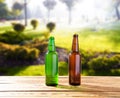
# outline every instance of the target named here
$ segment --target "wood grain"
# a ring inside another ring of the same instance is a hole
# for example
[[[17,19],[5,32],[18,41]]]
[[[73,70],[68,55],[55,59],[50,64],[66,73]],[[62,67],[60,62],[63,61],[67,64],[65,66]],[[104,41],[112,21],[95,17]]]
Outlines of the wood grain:
[[[59,85],[56,87],[46,86],[45,83],[45,77],[37,76],[22,76],[24,77],[16,76],[1,76],[0,79],[0,98],[40,98],[38,97],[45,98],[120,98],[120,77],[102,76],[83,76],[82,78],[82,82],[81,86],[70,86],[68,83],[68,77],[66,76],[62,77],[59,77]]]

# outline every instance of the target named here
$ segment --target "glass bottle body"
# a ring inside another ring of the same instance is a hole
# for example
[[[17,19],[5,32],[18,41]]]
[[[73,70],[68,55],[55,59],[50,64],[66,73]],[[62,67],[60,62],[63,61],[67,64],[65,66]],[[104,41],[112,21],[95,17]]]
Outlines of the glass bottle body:
[[[80,81],[80,54],[75,52],[73,52],[69,54],[69,84],[72,85],[80,85],[81,84]]]
[[[72,51],[69,55],[69,61],[68,59],[69,69],[69,84],[72,85],[80,85],[81,83],[81,77],[80,73],[81,67],[80,69],[81,65],[81,57],[79,51],[79,50],[78,35],[76,34],[74,34],[73,38],[72,47]]]
[[[54,37],[50,37],[48,47],[48,51],[45,56],[45,69],[46,81],[46,85],[49,86],[54,86],[58,85],[58,55],[55,49]]]

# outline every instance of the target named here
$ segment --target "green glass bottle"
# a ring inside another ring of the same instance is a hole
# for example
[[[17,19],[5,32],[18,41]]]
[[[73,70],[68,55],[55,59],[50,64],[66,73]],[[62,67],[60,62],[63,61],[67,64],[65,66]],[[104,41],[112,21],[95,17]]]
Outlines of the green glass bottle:
[[[46,85],[49,86],[57,86],[58,84],[58,55],[55,48],[55,44],[54,37],[50,37],[49,40],[48,47],[48,51],[45,56],[45,67],[46,81]]]

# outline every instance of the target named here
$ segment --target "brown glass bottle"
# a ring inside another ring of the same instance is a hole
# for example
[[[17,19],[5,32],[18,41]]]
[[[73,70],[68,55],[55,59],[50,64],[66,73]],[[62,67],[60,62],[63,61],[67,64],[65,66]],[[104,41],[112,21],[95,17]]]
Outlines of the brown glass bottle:
[[[72,50],[70,54],[69,53],[69,58],[68,62],[69,66],[69,84],[72,85],[80,85],[81,83],[80,69],[81,63],[81,59],[79,51],[79,50],[78,35],[76,34],[74,34],[73,39],[72,46]]]

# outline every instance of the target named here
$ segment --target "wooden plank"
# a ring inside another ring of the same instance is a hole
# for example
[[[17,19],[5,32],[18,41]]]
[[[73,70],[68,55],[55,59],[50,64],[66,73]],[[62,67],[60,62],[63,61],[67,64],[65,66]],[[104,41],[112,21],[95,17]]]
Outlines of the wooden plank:
[[[14,76],[4,76],[0,77],[0,98],[25,98],[29,97],[32,98],[39,97],[46,98],[52,96],[51,98],[61,98],[59,97],[66,98],[66,97],[73,98],[85,97],[88,98],[104,98],[109,97],[120,98],[120,77],[112,77],[88,76],[83,76],[82,78],[82,82],[81,86],[70,86],[68,83],[68,78],[67,76],[59,78],[59,84],[57,87],[53,87],[47,86],[45,84],[45,77],[35,76],[26,76],[22,77]]]
[[[97,95],[91,94],[88,95],[87,93],[79,92],[8,92],[10,93],[6,92],[7,93],[0,93],[2,98],[4,98],[6,95],[10,97],[18,97],[19,94],[19,97],[50,97],[48,96],[57,97],[67,97],[65,96],[70,97],[87,97],[87,96],[91,97],[95,97],[96,96],[97,98]]]

